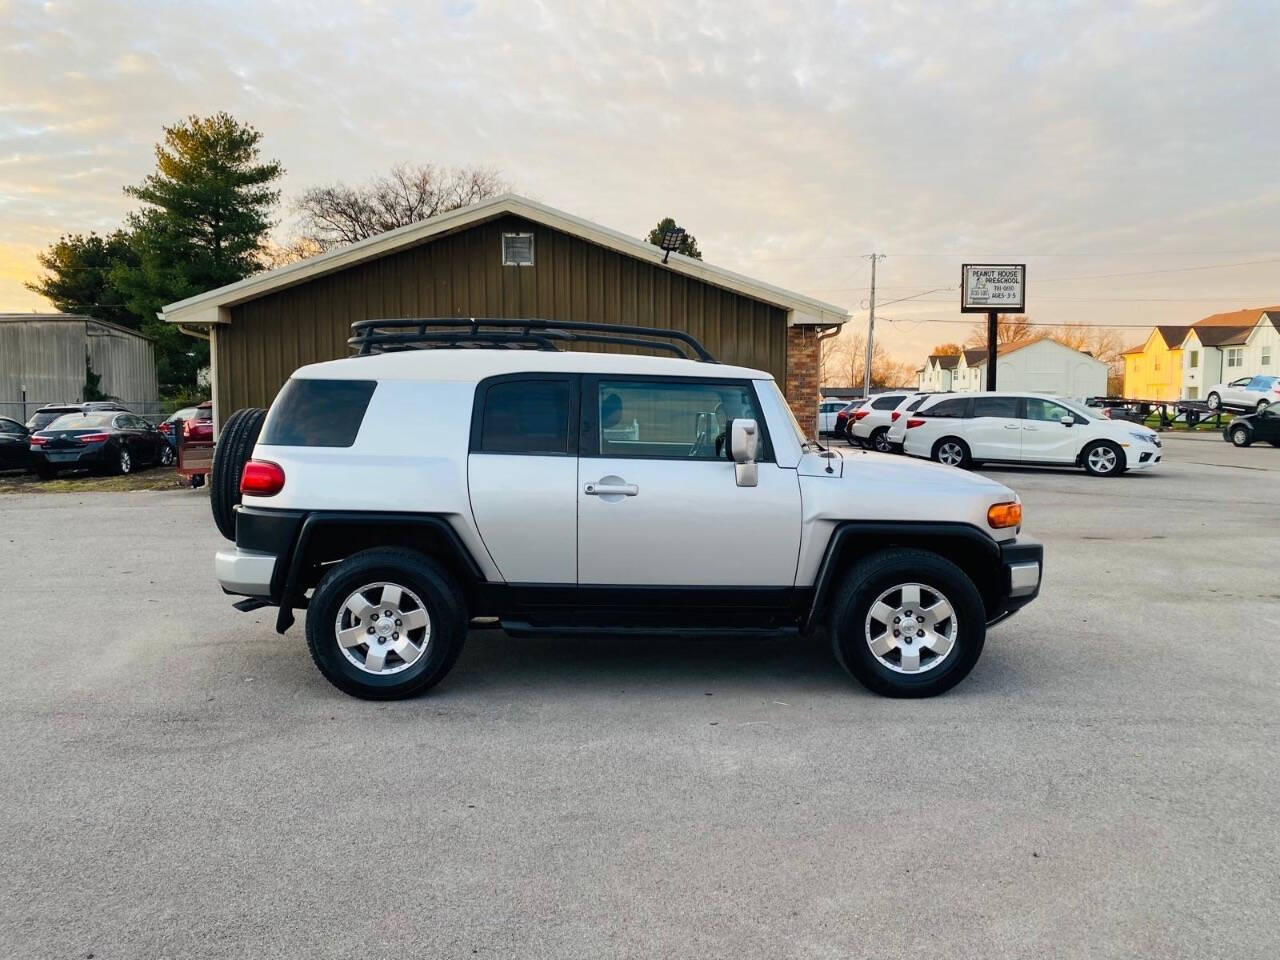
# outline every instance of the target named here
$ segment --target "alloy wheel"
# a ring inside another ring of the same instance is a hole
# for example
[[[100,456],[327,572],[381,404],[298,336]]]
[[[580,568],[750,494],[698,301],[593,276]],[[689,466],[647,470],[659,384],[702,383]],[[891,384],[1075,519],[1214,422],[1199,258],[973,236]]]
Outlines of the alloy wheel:
[[[892,445],[888,439],[887,430],[877,433],[874,439],[874,447],[879,452],[886,453],[892,451]]]
[[[1236,446],[1243,447],[1248,445],[1248,432],[1243,428],[1237,428],[1231,432],[1232,443]]]
[[[938,452],[938,458],[939,462],[949,465],[958,466],[964,461],[964,451],[958,442],[952,441],[947,441],[940,445]]]
[[[1097,446],[1088,453],[1088,466],[1095,472],[1101,474],[1108,474],[1115,471],[1118,465],[1118,457],[1116,451],[1110,447],[1104,446]]]
[[[375,582],[363,586],[349,594],[339,609],[334,628],[335,638],[346,659],[361,671],[376,675],[387,675],[402,672],[417,663],[424,655],[430,642],[431,622],[427,609],[418,595],[404,586],[387,582]]]
[[[958,633],[958,621],[952,605],[945,595],[935,587],[913,582],[893,586],[881,593],[868,612],[865,625],[865,639],[872,653],[882,666],[899,673],[918,675],[934,670],[947,660],[954,649]]]
[[[166,443],[165,443],[161,450],[160,461],[162,465],[169,466],[173,464],[174,460],[174,456],[172,448]]]
[[[132,465],[131,455],[127,449],[122,449],[119,456],[119,469],[122,474],[126,474],[130,473]]]

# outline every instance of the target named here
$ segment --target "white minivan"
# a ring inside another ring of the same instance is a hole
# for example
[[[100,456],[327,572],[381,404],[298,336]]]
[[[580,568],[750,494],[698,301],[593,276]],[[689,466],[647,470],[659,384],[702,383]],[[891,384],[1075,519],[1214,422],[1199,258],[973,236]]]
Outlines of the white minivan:
[[[938,395],[905,417],[904,452],[911,456],[924,457],[946,464],[968,468],[978,462],[993,462],[1080,466],[1094,476],[1115,476],[1128,470],[1149,469],[1162,460],[1162,443],[1154,430],[1139,424],[1105,419],[1068,400],[1038,395],[1002,392],[986,392],[961,395]]]

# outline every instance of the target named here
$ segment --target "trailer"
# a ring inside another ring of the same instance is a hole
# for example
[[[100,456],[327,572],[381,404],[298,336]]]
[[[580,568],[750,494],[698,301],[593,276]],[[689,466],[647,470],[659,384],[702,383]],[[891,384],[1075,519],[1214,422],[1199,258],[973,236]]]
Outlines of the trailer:
[[[1109,419],[1122,419],[1143,424],[1153,413],[1159,417],[1159,430],[1169,429],[1181,417],[1189,427],[1194,427],[1207,418],[1213,417],[1215,428],[1222,428],[1223,409],[1211,409],[1205,401],[1186,399],[1174,401],[1119,397],[1095,397],[1086,399],[1086,405],[1092,408],[1102,408],[1103,416]]]

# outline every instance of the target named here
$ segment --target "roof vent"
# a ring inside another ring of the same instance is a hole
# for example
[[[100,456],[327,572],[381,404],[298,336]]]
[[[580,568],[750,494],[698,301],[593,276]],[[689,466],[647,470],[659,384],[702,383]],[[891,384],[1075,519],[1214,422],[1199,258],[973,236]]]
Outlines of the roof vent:
[[[504,266],[534,266],[534,235],[530,233],[503,233],[502,238],[502,262]]]

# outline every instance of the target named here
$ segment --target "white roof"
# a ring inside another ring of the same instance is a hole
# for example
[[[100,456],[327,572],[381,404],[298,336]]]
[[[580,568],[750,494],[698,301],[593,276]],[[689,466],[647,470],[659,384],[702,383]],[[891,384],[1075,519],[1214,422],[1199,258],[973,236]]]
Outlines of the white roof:
[[[300,261],[165,306],[159,315],[167,322],[200,325],[230,322],[229,308],[268,293],[312,279],[475,224],[511,213],[638,259],[661,264],[663,251],[647,242],[514,194],[508,193]],[[788,310],[788,324],[841,324],[851,319],[846,309],[793,292],[672,252],[664,268]]]
[[[512,373],[580,373],[757,379],[774,379],[768,372],[750,368],[678,358],[595,352],[530,350],[526,349],[435,348],[350,357],[308,365],[295,371],[295,378],[322,379],[420,380],[475,382],[490,376]]]

